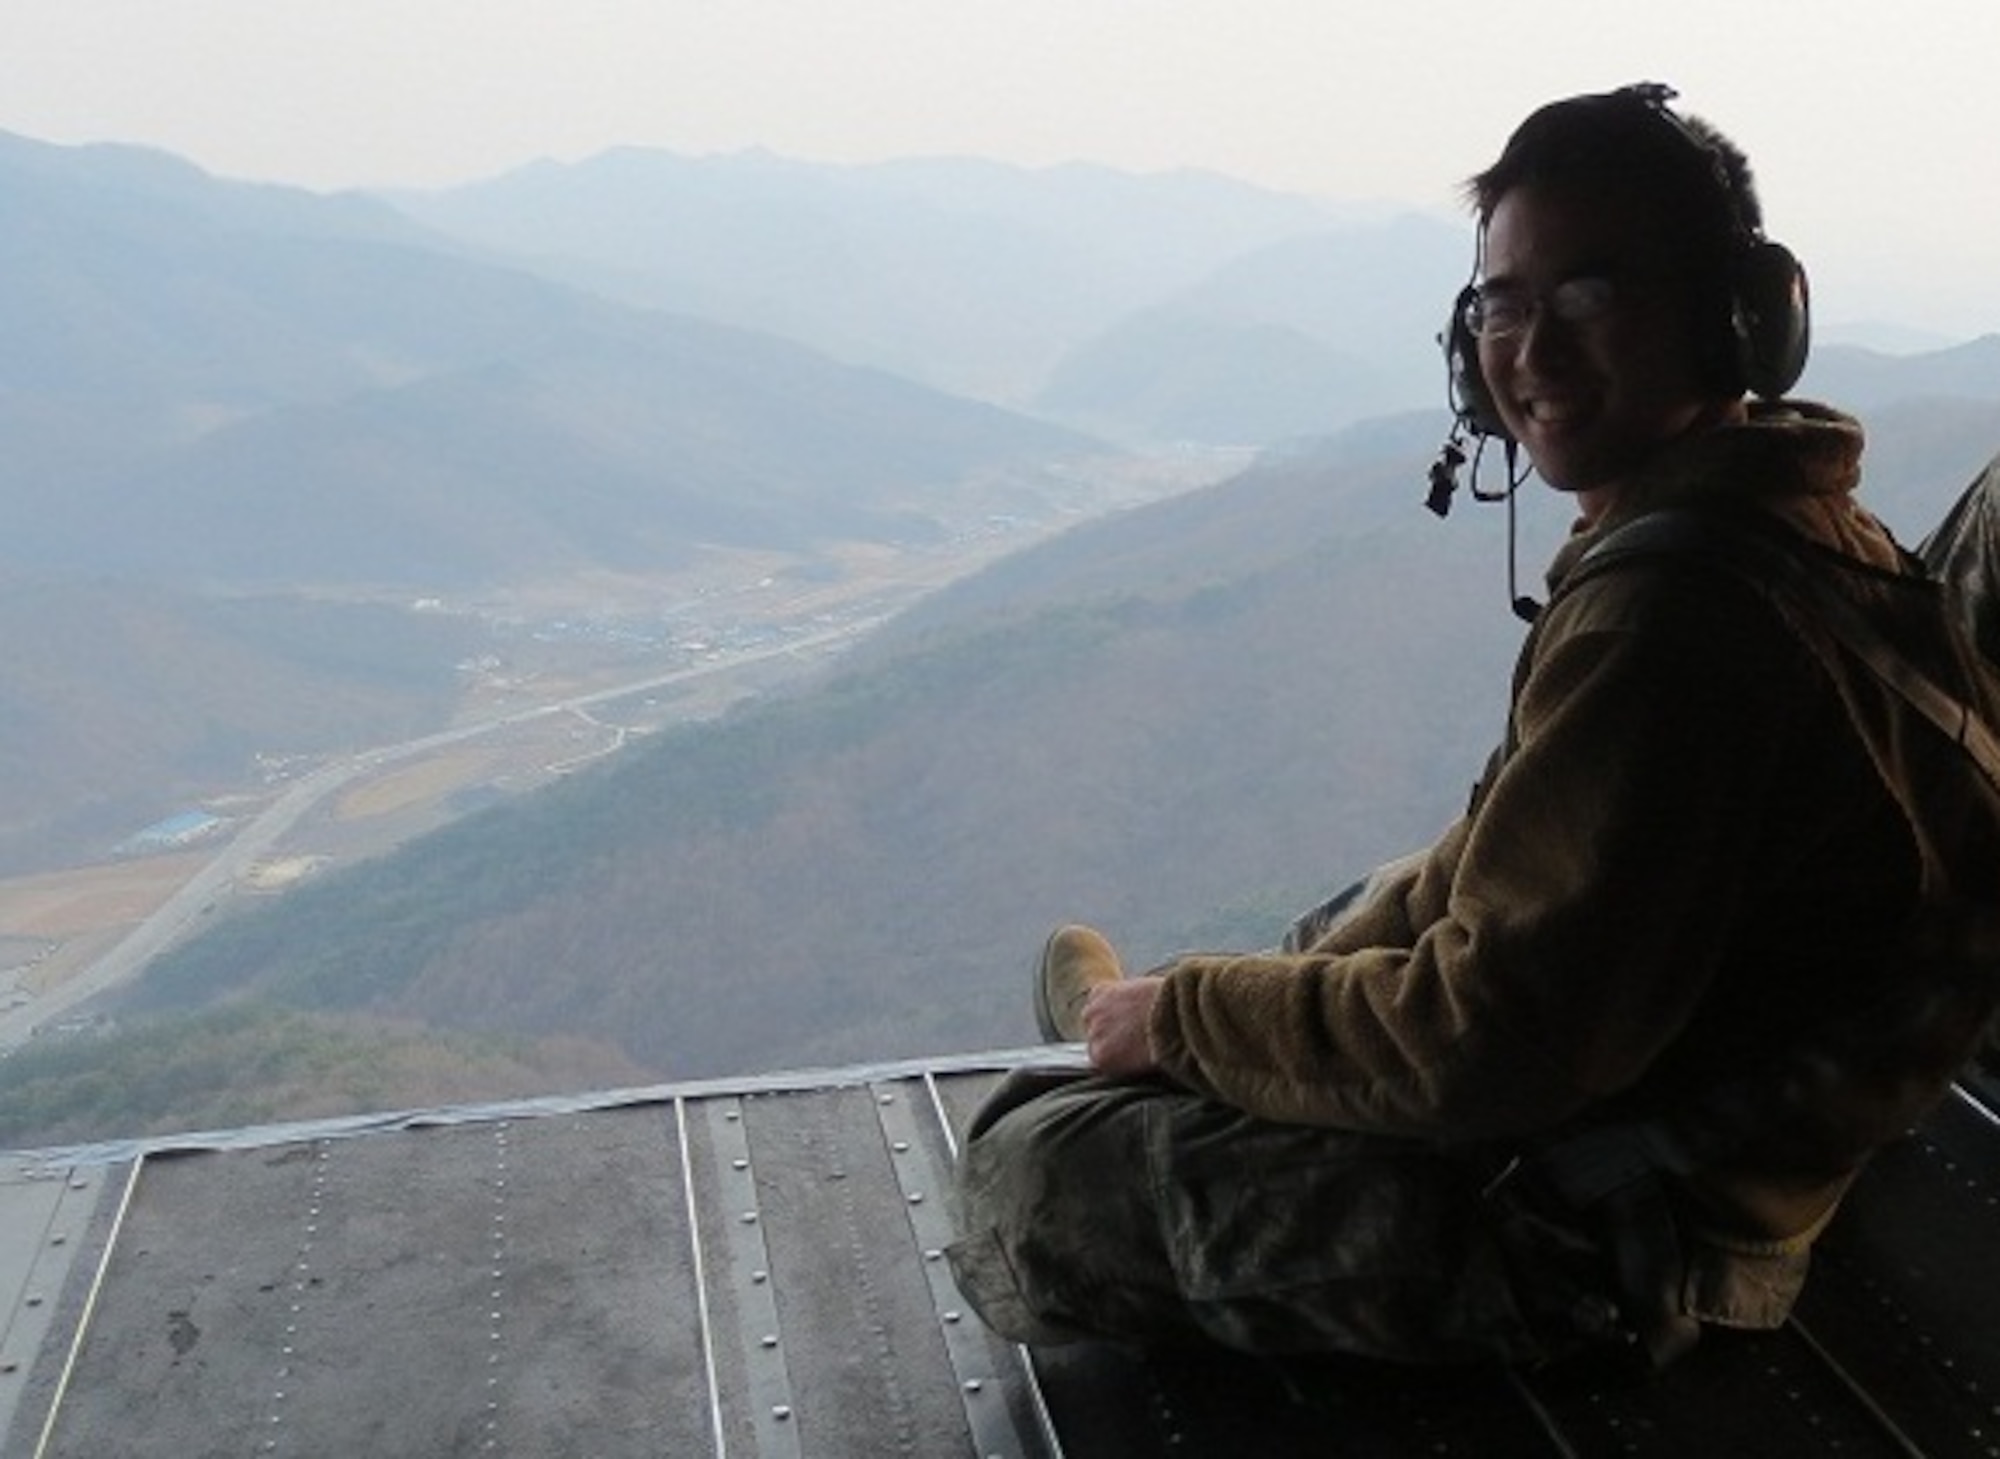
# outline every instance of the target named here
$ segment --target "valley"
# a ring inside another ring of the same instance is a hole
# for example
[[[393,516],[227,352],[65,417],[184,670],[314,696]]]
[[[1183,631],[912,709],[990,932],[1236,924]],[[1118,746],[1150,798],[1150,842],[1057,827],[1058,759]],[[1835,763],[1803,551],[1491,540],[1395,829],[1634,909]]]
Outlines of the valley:
[[[719,553],[690,571],[654,578],[599,574],[480,595],[461,604],[430,599],[426,611],[473,614],[487,625],[495,648],[462,668],[462,693],[452,723],[412,739],[322,756],[294,755],[277,746],[257,756],[257,777],[218,790],[198,807],[205,831],[194,841],[0,879],[0,1056],[36,1036],[91,1028],[91,1001],[131,980],[162,950],[241,906],[278,896],[326,868],[376,856],[499,798],[530,792],[666,727],[714,717],[740,700],[805,678],[906,606],[934,590],[1075,522],[1203,486],[1243,465],[1242,454],[1214,450],[1102,461],[1076,476],[1071,497],[1036,517],[990,515],[922,548],[846,543],[833,562],[768,553]]]
[[[8,1058],[3,1142],[25,1144],[1009,1045],[1026,1035],[1016,991],[994,981],[1058,919],[1088,916],[1143,959],[1262,938],[1331,880],[1435,833],[1484,753],[1517,635],[1505,574],[1543,560],[1495,513],[1463,512],[1441,532],[1417,499],[1443,420],[1435,327],[1467,264],[1462,219],[1363,217],[1214,178],[963,167],[778,167],[755,158],[624,157],[428,196],[331,197],[228,182],[169,158],[0,138],[5,317],[0,492],[13,525],[0,576],[0,1053]],[[1834,344],[1817,354],[1806,390],[1867,414],[1874,501],[1920,531],[1993,450],[2000,336],[1907,359]],[[1528,510],[1530,539],[1564,528],[1548,503]]]

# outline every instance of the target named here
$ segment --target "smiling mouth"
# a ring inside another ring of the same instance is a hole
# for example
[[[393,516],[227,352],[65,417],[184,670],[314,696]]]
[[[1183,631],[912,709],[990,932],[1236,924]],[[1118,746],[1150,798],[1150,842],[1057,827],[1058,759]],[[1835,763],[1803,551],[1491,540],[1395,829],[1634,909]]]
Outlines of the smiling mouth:
[[[1523,412],[1529,421],[1536,426],[1558,428],[1572,425],[1584,419],[1589,413],[1589,402],[1581,396],[1566,395],[1562,396],[1530,396],[1523,401]]]

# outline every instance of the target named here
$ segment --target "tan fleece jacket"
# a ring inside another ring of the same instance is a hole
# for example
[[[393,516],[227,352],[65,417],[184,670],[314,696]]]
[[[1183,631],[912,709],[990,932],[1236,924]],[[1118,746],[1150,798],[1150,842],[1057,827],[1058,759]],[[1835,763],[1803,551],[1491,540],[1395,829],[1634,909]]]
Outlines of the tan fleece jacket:
[[[1566,543],[1549,573],[1554,594],[1519,656],[1508,735],[1464,815],[1403,876],[1303,953],[1187,958],[1168,969],[1149,1032],[1166,1071],[1192,1087],[1265,1118],[1449,1140],[1520,1139],[1612,1117],[1662,1118],[1690,1126],[1737,1122],[1693,1184],[1720,1224],[1754,1238],[1792,1236],[1823,1219],[1864,1155],[1943,1089],[1985,1019],[1975,993],[1955,1001],[1904,978],[1921,907],[1958,898],[1979,867],[2000,865],[1995,817],[1897,788],[1909,776],[1962,789],[1968,767],[1867,679],[1822,662],[1757,589],[1711,565],[1654,556],[1595,573],[1567,594],[1561,585],[1590,546],[1630,517],[1660,506],[1758,508],[1835,555],[1863,602],[1917,590],[1888,534],[1854,500],[1862,435],[1855,421],[1820,407],[1763,407],[1668,454],[1611,516]],[[1853,729],[1856,714],[1880,727],[1868,740]],[[1914,646],[1950,673],[1941,648]]]

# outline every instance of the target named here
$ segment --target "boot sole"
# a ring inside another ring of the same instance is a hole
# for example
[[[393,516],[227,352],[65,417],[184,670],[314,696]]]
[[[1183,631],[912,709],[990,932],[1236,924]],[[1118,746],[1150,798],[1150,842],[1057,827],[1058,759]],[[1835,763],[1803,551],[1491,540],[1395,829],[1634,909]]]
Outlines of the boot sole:
[[[1048,975],[1049,958],[1055,942],[1064,929],[1059,926],[1047,939],[1033,970],[1033,996],[1034,1010],[1039,1031],[1045,1043],[1063,1044],[1080,1042],[1065,1035],[1057,1024],[1049,1002]]]

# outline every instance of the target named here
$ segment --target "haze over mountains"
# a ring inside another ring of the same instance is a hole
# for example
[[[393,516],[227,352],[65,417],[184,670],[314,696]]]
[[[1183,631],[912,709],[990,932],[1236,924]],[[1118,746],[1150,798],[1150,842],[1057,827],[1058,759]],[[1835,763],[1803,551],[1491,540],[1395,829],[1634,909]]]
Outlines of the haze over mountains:
[[[1100,448],[1067,430],[828,358],[773,336],[606,302],[519,271],[466,259],[380,203],[221,182],[169,157],[115,148],[65,149],[9,138],[0,147],[0,306],[10,323],[0,343],[0,502],[7,524],[0,565],[15,588],[0,597],[14,651],[7,692],[33,707],[0,725],[0,866],[102,846],[194,791],[227,755],[241,768],[253,750],[320,752],[442,717],[469,631],[414,684],[405,665],[351,653],[328,675],[311,716],[275,706],[313,703],[284,672],[265,679],[239,654],[240,691],[219,697],[201,659],[223,656],[220,645],[178,646],[165,624],[261,615],[259,608],[169,603],[169,591],[410,600],[603,573],[656,574],[718,550],[785,551],[807,559],[844,541],[932,540],[993,511],[1047,510],[1051,463]],[[109,577],[152,587],[145,626],[117,590],[75,586]],[[156,664],[146,681],[114,673],[122,655]],[[107,731],[136,714],[149,731],[118,742]],[[51,613],[74,652],[45,653]],[[438,642],[440,627],[407,626],[412,641]],[[231,721],[228,702],[274,707]],[[365,702],[402,695],[389,719]],[[326,607],[326,634],[351,631]],[[307,717],[302,734],[268,732]]]
[[[394,201],[442,230],[621,299],[732,319],[954,391],[1025,407],[1128,437],[1240,442],[1323,432],[1353,420],[1434,399],[1436,315],[1466,266],[1463,226],[1416,216],[1366,222],[1313,202],[1194,172],[1141,178],[1081,164],[1035,172],[972,161],[916,161],[850,168],[814,166],[757,153],[698,159],[624,150],[573,166],[539,164],[479,185]]]
[[[1287,912],[1350,872],[1427,836],[1455,809],[1493,737],[1517,626],[1507,614],[1505,514],[1466,507],[1439,525],[1417,503],[1444,420],[1432,334],[1466,267],[1464,228],[1434,219],[1364,219],[1213,178],[945,163],[851,169],[627,152],[425,197],[329,197],[222,182],[164,156],[0,139],[0,305],[14,324],[0,339],[1,642],[0,863],[14,870],[97,856],[142,822],[242,773],[253,756],[347,751],[448,722],[491,626],[434,604],[608,578],[639,580],[734,555],[837,582],[863,553],[914,551],[1000,517],[1057,521],[1104,464],[1133,449],[1265,447],[1260,464],[1211,488],[1095,520],[934,595],[817,684],[639,744],[562,786],[512,801],[377,861],[334,870],[168,957],[137,992],[156,1011],[237,999],[487,1034],[576,1037],[595,1063],[668,1077],[975,1047],[1027,1038],[1019,970],[1052,920],[1097,919],[1146,958],[1186,945],[1274,938]],[[2000,445],[2000,339],[1918,356],[1823,349],[1804,387],[1866,413],[1872,500],[1912,539]],[[1527,587],[1564,522],[1559,502],[1530,495],[1518,558]]]
[[[0,153],[8,266],[0,291],[11,324],[0,365],[10,449],[0,484],[9,502],[30,503],[5,551],[19,562],[188,582],[451,586],[583,567],[669,564],[702,543],[745,548],[887,533],[920,525],[924,497],[977,467],[1084,446],[1058,429],[877,373],[846,368],[795,344],[705,321],[614,305],[523,273],[454,256],[379,204],[217,183],[163,158],[90,148],[59,170],[47,150],[18,141]]]

